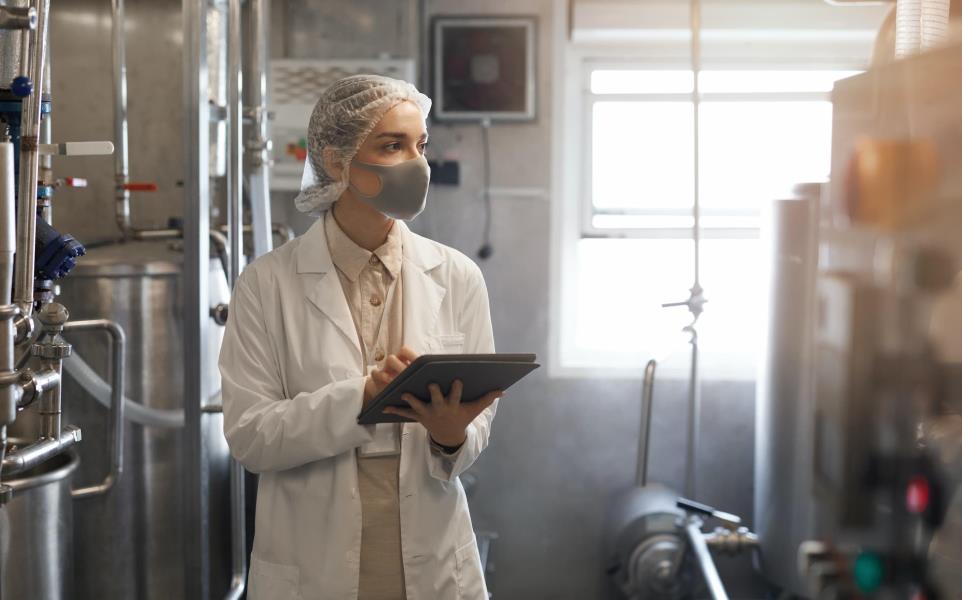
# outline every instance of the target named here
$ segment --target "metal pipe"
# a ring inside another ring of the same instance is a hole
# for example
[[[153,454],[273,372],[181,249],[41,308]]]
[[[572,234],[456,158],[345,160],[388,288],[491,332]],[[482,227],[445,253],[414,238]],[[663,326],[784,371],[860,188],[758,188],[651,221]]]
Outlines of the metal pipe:
[[[9,376],[15,375],[15,342],[16,332],[13,319],[20,311],[15,305],[11,305],[14,259],[16,251],[14,221],[15,217],[14,164],[14,148],[4,130],[0,147],[0,305],[11,308],[4,315],[0,315],[0,375]],[[5,426],[14,422],[17,410],[18,392],[16,382],[0,384],[0,426]],[[0,460],[4,450],[0,449]]]
[[[127,82],[125,40],[125,0],[112,0],[112,47],[114,107],[115,183],[115,216],[118,227],[125,237],[129,237],[131,233],[130,192],[127,186],[129,178],[128,129],[127,102]]]
[[[686,525],[686,533],[691,548],[702,574],[712,600],[728,600],[728,596],[708,548],[704,536],[701,531],[702,521],[697,518],[690,518]]]
[[[41,152],[39,160],[38,182],[54,182],[52,154]],[[39,140],[42,149],[44,144],[50,145],[52,141],[52,116],[49,112],[40,122],[40,129]],[[49,26],[47,36],[48,53],[44,62],[43,77],[43,90],[52,90],[52,82],[51,69],[52,57],[49,52]],[[51,198],[37,201],[40,206],[40,217],[49,224],[53,224],[53,211]]]
[[[14,148],[5,126],[0,133],[0,304],[7,309],[0,317],[0,375],[5,381],[0,384],[0,474],[7,475],[3,470],[3,464],[6,457],[7,435],[7,426],[15,422],[20,392],[19,388],[12,379],[16,376],[15,363],[15,349],[16,327],[13,320],[19,313],[19,308],[12,303],[12,291],[16,246],[14,219],[15,221]],[[0,485],[0,489],[6,497],[6,490]]]
[[[22,391],[20,399],[17,404],[18,410],[28,407],[39,398],[42,397],[43,392],[52,389],[60,383],[60,376],[56,371],[50,370],[43,370],[36,372],[26,369],[21,371],[19,379]]]
[[[210,211],[209,150],[209,121],[207,53],[207,24],[206,3],[195,0],[182,0],[183,52],[184,175],[185,187],[184,219],[183,322],[183,393],[185,409],[184,450],[185,461],[182,491],[184,512],[184,563],[192,566],[185,571],[183,596],[187,598],[208,598],[211,594],[210,498],[208,493],[210,449],[205,441],[206,430],[201,406],[210,396],[208,371],[215,368],[207,352],[211,320],[209,314],[209,216]]]
[[[36,10],[32,7],[18,7],[2,6],[0,9],[0,30],[26,30],[35,29],[37,22],[37,17]]]
[[[644,374],[642,396],[641,419],[637,463],[636,484],[641,487],[645,486],[647,482],[648,462],[650,439],[651,421],[653,409],[653,388],[657,362],[652,359],[647,363]]]
[[[34,32],[33,57],[30,71],[34,86],[34,92],[22,102],[19,189],[17,244],[18,249],[15,268],[15,301],[27,318],[32,314],[33,306],[37,205],[39,128],[43,88],[43,79],[50,0],[37,0],[38,25]]]
[[[231,266],[231,254],[227,237],[221,233],[213,229],[209,232],[211,241],[213,244],[220,260],[225,276],[230,280]]]
[[[228,137],[227,202],[227,216],[229,231],[231,262],[229,281],[232,288],[240,273],[243,254],[243,173],[242,169],[243,151],[242,76],[242,55],[241,0],[228,0],[228,64],[227,68],[228,82],[228,117],[227,121]]]
[[[61,336],[63,328],[69,317],[69,313],[65,307],[53,301],[43,306],[39,311],[37,316],[42,325],[42,332],[31,348],[31,354],[41,360],[41,372],[56,373],[57,383],[43,389],[39,401],[40,429],[40,438],[53,438],[61,435],[62,403],[62,360],[70,355],[71,347]]]
[[[8,451],[2,462],[2,471],[4,475],[12,475],[22,472],[40,464],[55,456],[60,454],[81,441],[81,430],[75,426],[67,425],[58,436],[41,439],[25,447]]]
[[[227,122],[228,138],[227,199],[230,249],[230,266],[228,280],[233,291],[242,269],[243,251],[243,177],[242,166],[243,162],[242,59],[242,25],[241,0],[228,0],[228,55],[227,59],[228,93],[228,118]],[[230,600],[238,600],[246,589],[246,548],[244,467],[231,457],[230,461],[231,513],[231,563],[232,575],[229,589],[225,597]]]
[[[106,493],[120,477],[123,471],[124,449],[124,391],[126,371],[125,355],[126,337],[123,329],[118,323],[105,319],[66,322],[64,332],[105,331],[112,341],[111,385],[110,428],[110,471],[100,484],[94,485],[72,490],[71,494],[73,498],[85,498]]]
[[[250,53],[244,73],[245,89],[250,107],[245,111],[250,118],[249,134],[245,147],[249,172],[247,176],[250,205],[253,255],[257,257],[271,250],[273,245],[271,233],[270,158],[271,142],[268,129],[268,98],[269,30],[270,0],[249,0],[249,41]]]

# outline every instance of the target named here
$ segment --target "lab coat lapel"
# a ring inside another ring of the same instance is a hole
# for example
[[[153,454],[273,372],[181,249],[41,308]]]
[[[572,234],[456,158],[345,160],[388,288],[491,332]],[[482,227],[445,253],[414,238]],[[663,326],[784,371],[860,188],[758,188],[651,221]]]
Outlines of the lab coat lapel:
[[[305,234],[297,254],[297,272],[304,275],[319,274],[320,278],[316,282],[314,276],[305,280],[305,291],[307,299],[336,326],[354,348],[357,360],[361,361],[361,347],[357,332],[344,291],[332,260],[327,243],[322,215]]]
[[[447,290],[434,279],[429,273],[444,260],[431,242],[410,232],[404,223],[398,221],[395,226],[402,226],[403,246],[402,288],[404,343],[420,354],[433,352],[437,349],[436,338],[440,309]]]

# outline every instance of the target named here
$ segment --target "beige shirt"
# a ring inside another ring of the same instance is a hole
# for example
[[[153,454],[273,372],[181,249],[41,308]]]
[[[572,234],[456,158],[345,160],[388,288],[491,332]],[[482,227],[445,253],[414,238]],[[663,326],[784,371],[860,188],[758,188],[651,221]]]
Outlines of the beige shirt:
[[[354,243],[337,224],[331,210],[324,215],[329,249],[346,297],[361,344],[364,363],[369,367],[382,368],[387,355],[398,352],[403,340],[401,279],[402,251],[401,234],[397,226],[392,227],[386,242],[372,253]],[[395,424],[382,424],[377,426],[376,440],[357,449],[358,480],[362,511],[362,528],[358,600],[396,600],[406,598],[402,562],[398,484],[400,457],[400,427]]]

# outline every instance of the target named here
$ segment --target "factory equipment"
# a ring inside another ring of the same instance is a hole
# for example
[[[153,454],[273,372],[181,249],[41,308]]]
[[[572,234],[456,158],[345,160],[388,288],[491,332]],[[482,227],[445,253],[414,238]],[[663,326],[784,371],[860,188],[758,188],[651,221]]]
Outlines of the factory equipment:
[[[243,233],[251,231],[253,256],[271,248],[266,68],[269,3],[265,0],[183,1],[184,61],[186,144],[172,150],[185,159],[185,215],[162,228],[136,227],[130,208],[131,193],[155,191],[157,183],[130,181],[124,0],[109,3],[114,99],[114,142],[51,143],[50,0],[10,0],[0,7],[0,116],[7,135],[0,142],[0,380],[0,598],[98,598],[241,597],[246,581],[246,552],[244,470],[231,462],[223,434],[216,360],[227,315],[228,289],[246,262]],[[53,228],[53,192],[57,186],[83,186],[86,181],[72,177],[54,179],[52,157],[114,153],[113,201],[120,238],[87,246]],[[210,182],[227,193],[225,233],[217,223]],[[70,110],[66,96],[56,106]]]
[[[957,233],[962,222],[962,180],[953,165],[959,160],[962,86],[953,75],[962,65],[962,47],[956,45],[905,58],[837,83],[832,97],[834,106],[832,176],[825,192],[780,207],[775,282],[765,382],[759,386],[756,503],[762,573],[786,594],[815,598],[953,598],[962,587],[959,567],[962,563],[962,512],[958,456],[962,441],[958,356],[950,350],[958,344],[957,274],[962,268],[962,250]]]
[[[741,524],[740,517],[679,496],[664,485],[647,483],[648,459],[656,363],[653,359],[646,367],[643,387],[641,433],[639,440],[635,485],[618,494],[612,499],[605,528],[605,550],[606,570],[614,589],[614,596],[637,600],[680,600],[709,597],[715,600],[727,600],[728,596],[709,549],[726,554],[736,554],[754,549],[757,543],[756,535]],[[710,533],[701,529],[710,518],[720,524]]]

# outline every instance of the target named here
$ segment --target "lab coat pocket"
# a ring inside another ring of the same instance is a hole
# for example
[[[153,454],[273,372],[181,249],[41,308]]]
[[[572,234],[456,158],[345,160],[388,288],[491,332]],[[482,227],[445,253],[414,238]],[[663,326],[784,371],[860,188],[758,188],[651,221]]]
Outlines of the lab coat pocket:
[[[251,561],[248,596],[249,600],[302,600],[299,588],[299,570],[297,566],[277,564],[264,561],[252,556]]]
[[[456,333],[454,334],[437,335],[437,339],[441,352],[445,354],[462,354],[465,341],[465,333]]]
[[[455,551],[457,579],[459,595],[459,600],[487,600],[488,596],[485,584],[476,538],[473,534],[471,541]]]

